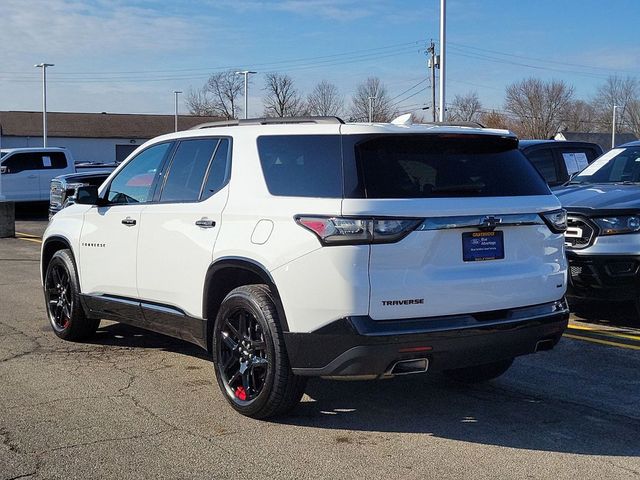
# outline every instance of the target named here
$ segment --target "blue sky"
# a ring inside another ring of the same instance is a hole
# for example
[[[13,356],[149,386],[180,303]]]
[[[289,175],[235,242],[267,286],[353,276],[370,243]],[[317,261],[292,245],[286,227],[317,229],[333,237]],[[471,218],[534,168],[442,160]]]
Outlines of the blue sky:
[[[336,84],[348,101],[357,84],[371,74],[382,78],[401,110],[411,110],[429,101],[427,77],[425,46],[430,38],[438,39],[439,0],[281,0],[129,1],[117,0],[1,0],[2,20],[0,31],[0,110],[37,110],[41,109],[40,72],[32,65],[44,61],[57,64],[49,71],[48,110],[132,113],[173,113],[173,91],[201,87],[211,72],[227,68],[285,72],[293,77],[301,91],[308,92],[323,78]],[[575,86],[576,97],[588,99],[609,74],[640,76],[640,43],[637,39],[640,2],[633,0],[601,1],[589,0],[484,1],[447,0],[448,65],[447,74],[448,100],[455,94],[476,91],[486,108],[502,108],[505,85],[529,76],[561,79]],[[250,91],[251,115],[261,113],[262,77],[254,76]]]

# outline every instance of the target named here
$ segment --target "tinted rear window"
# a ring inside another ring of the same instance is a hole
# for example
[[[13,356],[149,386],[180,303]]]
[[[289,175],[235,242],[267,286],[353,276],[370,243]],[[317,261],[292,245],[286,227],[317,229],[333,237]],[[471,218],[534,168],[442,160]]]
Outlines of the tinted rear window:
[[[543,195],[550,194],[548,187],[538,172],[516,147],[516,143],[513,139],[483,136],[461,135],[430,135],[401,135],[349,136],[349,141],[345,140],[345,158],[350,149],[348,145],[353,145],[359,180],[356,190],[361,190],[361,196],[368,198],[427,198]]]
[[[257,139],[258,148],[262,169],[269,192],[273,195],[282,196],[319,197],[337,198],[342,197],[342,161],[340,141],[340,135],[279,135],[277,136],[262,136]]]

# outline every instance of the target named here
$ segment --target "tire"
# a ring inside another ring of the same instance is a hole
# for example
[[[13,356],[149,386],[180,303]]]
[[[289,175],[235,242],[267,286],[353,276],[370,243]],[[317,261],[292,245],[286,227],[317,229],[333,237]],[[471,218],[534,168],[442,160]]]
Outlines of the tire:
[[[45,306],[50,323],[55,334],[62,339],[70,341],[79,341],[87,339],[94,335],[100,323],[100,319],[91,319],[86,316],[82,307],[79,296],[80,292],[78,277],[71,250],[65,249],[56,252],[49,263],[45,274],[44,285]]]
[[[513,363],[514,359],[509,359],[487,364],[444,371],[443,373],[450,378],[457,381],[465,383],[479,383],[488,381],[496,378],[502,375],[510,368]]]
[[[306,378],[294,375],[290,367],[284,342],[284,338],[271,292],[267,285],[248,285],[236,288],[225,297],[217,315],[213,331],[212,350],[217,381],[224,396],[235,410],[245,416],[260,419],[281,415],[293,409],[301,399],[306,385]]]

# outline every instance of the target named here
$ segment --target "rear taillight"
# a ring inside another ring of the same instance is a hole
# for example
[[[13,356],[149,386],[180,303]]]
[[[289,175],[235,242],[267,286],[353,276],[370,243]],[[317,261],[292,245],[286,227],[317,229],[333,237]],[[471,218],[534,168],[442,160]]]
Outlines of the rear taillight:
[[[393,243],[402,239],[422,223],[423,219],[366,218],[356,217],[331,217],[309,216],[297,216],[295,219],[298,224],[314,233],[323,245],[368,244]]]

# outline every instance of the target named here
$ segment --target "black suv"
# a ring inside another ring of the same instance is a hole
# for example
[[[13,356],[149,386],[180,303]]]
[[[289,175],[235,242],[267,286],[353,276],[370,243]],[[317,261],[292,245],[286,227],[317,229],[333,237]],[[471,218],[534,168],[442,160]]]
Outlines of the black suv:
[[[550,187],[560,186],[570,180],[571,176],[584,168],[604,152],[598,144],[586,142],[558,141],[553,140],[520,140],[519,148],[538,170]]]

